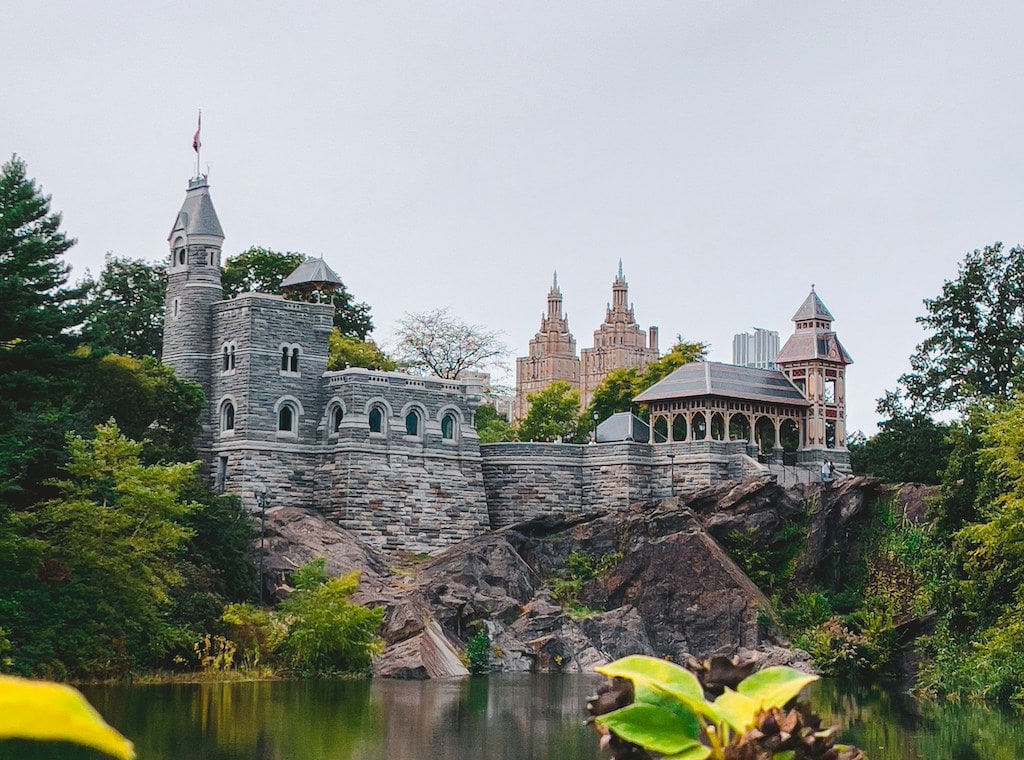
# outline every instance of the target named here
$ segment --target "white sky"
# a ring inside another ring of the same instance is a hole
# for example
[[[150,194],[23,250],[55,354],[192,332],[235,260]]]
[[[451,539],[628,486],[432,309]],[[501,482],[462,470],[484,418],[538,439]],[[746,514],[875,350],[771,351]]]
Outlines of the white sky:
[[[324,255],[357,298],[372,305],[377,339],[385,341],[401,314],[446,305],[465,320],[504,331],[515,354],[525,354],[556,267],[578,345],[590,347],[621,256],[640,326],[659,325],[663,351],[677,334],[712,343],[711,359],[730,361],[732,335],[758,325],[789,335],[792,316],[812,284],[835,316],[838,335],[856,361],[848,373],[849,428],[874,430],[874,400],[894,384],[923,333],[913,320],[968,251],[998,240],[1011,244],[1024,240],[1022,197],[1024,114],[1020,52],[1024,4],[1013,2],[443,2],[61,2],[13,0],[2,9],[0,157],[18,153],[64,215],[64,229],[80,241],[68,256],[76,275],[101,269],[104,253],[159,260],[194,164],[191,142],[197,108],[203,108],[203,153],[230,255],[253,245]]]

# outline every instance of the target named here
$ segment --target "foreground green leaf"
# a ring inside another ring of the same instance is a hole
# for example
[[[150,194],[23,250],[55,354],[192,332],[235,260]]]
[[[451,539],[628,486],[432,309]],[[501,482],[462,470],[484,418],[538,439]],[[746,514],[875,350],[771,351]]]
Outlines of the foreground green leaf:
[[[757,701],[761,709],[776,707],[780,708],[797,696],[804,687],[820,678],[815,675],[806,673],[782,666],[776,666],[765,669],[753,674],[740,683],[737,688],[738,692]]]
[[[721,720],[728,724],[732,729],[742,734],[754,726],[756,717],[759,707],[759,703],[749,697],[727,688],[715,701],[714,705]]]
[[[667,755],[678,755],[701,745],[697,739],[678,718],[675,713],[649,704],[635,703],[596,718],[597,723],[607,728],[620,738],[656,752]]]
[[[133,744],[105,722],[100,715],[76,689],[62,684],[29,680],[10,676],[0,676],[0,739],[22,739],[70,742],[93,748],[123,760],[131,760],[136,757]]]

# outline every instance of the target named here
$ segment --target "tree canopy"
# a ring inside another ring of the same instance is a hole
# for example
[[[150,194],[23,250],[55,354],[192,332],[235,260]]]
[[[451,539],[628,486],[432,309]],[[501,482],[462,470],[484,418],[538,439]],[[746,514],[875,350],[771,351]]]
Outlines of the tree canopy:
[[[104,267],[97,279],[87,278],[80,284],[86,289],[86,313],[82,331],[82,340],[93,348],[105,349],[117,354],[139,357],[160,358],[162,347],[166,274],[163,266],[136,259],[115,256],[107,253]]]
[[[362,340],[356,337],[343,334],[336,326],[329,337],[327,370],[332,371],[341,370],[352,367],[359,367],[376,370],[391,371],[398,369],[397,363],[393,360],[370,339]]]
[[[612,370],[595,389],[588,410],[588,419],[596,412],[599,420],[603,420],[618,412],[629,411],[632,405],[632,399],[640,393],[665,377],[677,368],[689,363],[703,360],[706,356],[708,345],[700,342],[687,342],[677,335],[677,341],[670,350],[655,362],[642,369],[632,368]]]
[[[1001,242],[967,254],[955,279],[946,281],[938,297],[925,300],[926,314],[916,319],[930,334],[917,348],[910,360],[912,370],[900,379],[909,398],[921,411],[930,412],[948,409],[961,409],[980,399],[1010,399],[1023,387],[1024,353],[1024,249],[1018,245],[1005,252]]]
[[[294,252],[278,252],[263,247],[253,246],[238,254],[227,258],[222,271],[222,283],[226,297],[231,297],[243,292],[262,292],[275,294],[280,293],[282,280],[307,258],[305,254]],[[373,329],[370,307],[365,303],[357,302],[346,287],[342,286],[331,294],[331,301],[335,307],[334,326],[343,334],[364,342]]]
[[[566,442],[583,443],[590,428],[589,420],[579,410],[579,392],[565,381],[557,381],[543,389],[527,396],[530,404],[529,413],[518,423],[517,432],[519,439],[523,441]]]
[[[445,308],[416,313],[408,313],[398,321],[398,341],[394,353],[395,359],[406,367],[423,370],[442,378],[457,379],[466,371],[482,370],[499,365],[508,352],[500,331],[492,331],[481,326],[467,323],[452,314]]]

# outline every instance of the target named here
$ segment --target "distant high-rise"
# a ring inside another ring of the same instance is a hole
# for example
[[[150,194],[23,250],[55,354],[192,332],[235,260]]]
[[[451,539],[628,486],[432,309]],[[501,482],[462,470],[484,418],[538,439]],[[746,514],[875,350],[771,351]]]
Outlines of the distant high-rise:
[[[740,333],[734,335],[733,344],[733,356],[732,363],[736,365],[762,369],[777,369],[775,361],[780,349],[779,332],[755,327],[753,333]]]

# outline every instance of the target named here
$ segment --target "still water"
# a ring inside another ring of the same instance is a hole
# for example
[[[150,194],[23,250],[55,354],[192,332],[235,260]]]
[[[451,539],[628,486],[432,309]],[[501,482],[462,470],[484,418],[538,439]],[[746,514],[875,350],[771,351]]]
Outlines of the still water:
[[[84,687],[83,691],[109,722],[134,741],[141,760],[452,760],[595,760],[601,757],[594,732],[583,724],[585,698],[601,679],[593,675],[503,675],[466,679],[418,682],[383,680]],[[861,747],[872,760],[978,759],[995,760],[1024,757],[1024,718],[1019,713],[967,706],[917,702],[890,691],[823,682],[811,688],[811,701],[827,723],[840,726],[843,740]],[[32,760],[99,760],[103,755],[65,745],[0,742],[0,758]]]

